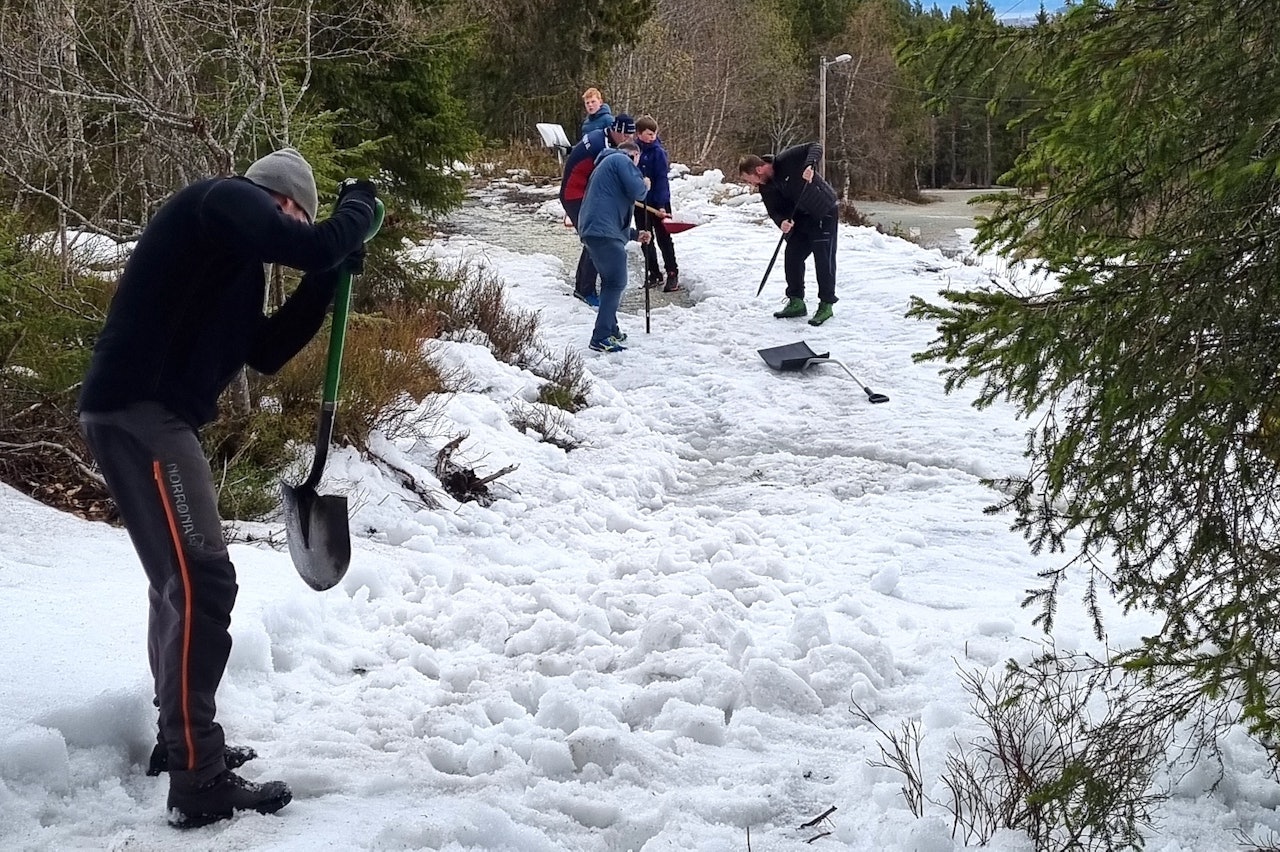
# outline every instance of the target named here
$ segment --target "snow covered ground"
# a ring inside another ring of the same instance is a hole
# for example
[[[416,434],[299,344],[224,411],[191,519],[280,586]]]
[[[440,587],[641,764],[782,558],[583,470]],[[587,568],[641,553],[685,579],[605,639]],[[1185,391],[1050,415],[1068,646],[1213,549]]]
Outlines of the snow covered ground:
[[[631,349],[611,356],[586,350],[593,312],[567,295],[569,270],[553,255],[515,253],[459,235],[416,249],[448,261],[487,267],[506,281],[512,303],[540,312],[546,351],[581,350],[593,382],[589,407],[565,420],[579,446],[568,452],[510,425],[512,409],[530,406],[541,380],[469,342],[432,343],[441,358],[470,375],[469,389],[450,398],[431,438],[382,441],[381,453],[425,480],[441,445],[465,431],[460,456],[483,474],[514,463],[518,469],[494,483],[495,503],[424,508],[385,471],[342,450],[331,456],[325,492],[349,491],[355,547],[350,573],[337,589],[317,594],[299,580],[285,551],[235,544],[241,591],[232,626],[235,644],[218,703],[229,740],[258,749],[246,777],[287,780],[296,796],[288,808],[178,835],[164,820],[165,781],[142,774],[155,732],[144,650],[146,584],[124,531],[59,514],[0,487],[0,849],[415,850],[721,852],[827,849],[939,852],[961,848],[942,805],[929,802],[921,819],[910,814],[893,771],[872,767],[881,739],[853,710],[855,701],[887,731],[919,719],[926,795],[945,799],[938,777],[947,753],[979,733],[958,673],[1030,658],[1042,638],[1018,603],[1052,557],[1033,557],[1005,518],[982,514],[995,497],[979,478],[1022,473],[1023,424],[1000,406],[982,412],[942,392],[937,365],[911,363],[935,333],[903,316],[910,297],[978,283],[987,273],[868,229],[841,229],[836,318],[820,328],[771,318],[782,297],[781,264],[762,298],[753,294],[778,238],[758,199],[710,174],[673,181],[678,218],[701,223],[674,238],[691,303],[655,309],[649,335],[637,315],[622,317]],[[1189,774],[1160,813],[1146,848],[1159,852],[1236,848],[1238,829],[1260,837],[1280,828],[1280,794],[1261,752],[1241,735],[1226,741],[1222,783],[1214,765]],[[891,403],[875,406],[838,367],[772,373],[755,350],[802,340],[842,361]],[[1061,647],[1096,647],[1072,594],[1053,637]],[[1111,644],[1127,646],[1155,622],[1111,610]],[[988,848],[1002,852],[1031,849],[1025,837],[1005,831]],[[536,217],[558,219],[553,190]],[[278,525],[244,530],[279,537]]]

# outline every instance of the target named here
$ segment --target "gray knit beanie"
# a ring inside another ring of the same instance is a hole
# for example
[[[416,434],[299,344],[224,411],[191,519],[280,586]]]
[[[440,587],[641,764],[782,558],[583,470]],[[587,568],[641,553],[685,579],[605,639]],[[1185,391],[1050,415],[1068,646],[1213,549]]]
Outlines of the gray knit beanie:
[[[318,194],[312,170],[310,166],[298,151],[292,148],[283,148],[254,161],[243,176],[262,187],[288,197],[298,204],[308,215],[310,221],[314,222],[318,208]]]

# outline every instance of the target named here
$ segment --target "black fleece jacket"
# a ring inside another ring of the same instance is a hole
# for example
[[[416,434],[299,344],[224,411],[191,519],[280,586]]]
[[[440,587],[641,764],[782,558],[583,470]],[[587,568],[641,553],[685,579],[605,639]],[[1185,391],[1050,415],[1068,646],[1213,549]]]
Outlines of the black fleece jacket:
[[[264,373],[275,373],[311,339],[320,327],[337,287],[340,263],[361,244],[373,220],[374,198],[368,191],[349,191],[331,217],[316,225],[307,224],[287,216],[270,193],[242,177],[205,179],[178,191],[156,212],[126,263],[83,385],[78,407],[84,411],[112,411],[143,401],[159,402],[196,429],[216,418],[218,396],[244,364]],[[307,273],[291,297],[270,317],[264,315],[266,280],[264,264],[280,263]]]
[[[785,219],[793,219],[796,228],[812,228],[821,220],[836,215],[838,208],[836,193],[820,174],[816,173],[816,166],[821,157],[822,148],[817,142],[789,147],[773,157],[765,157],[773,166],[773,178],[760,186],[761,198],[771,219],[779,226]],[[806,184],[801,175],[809,165],[815,166],[815,174],[811,184]]]

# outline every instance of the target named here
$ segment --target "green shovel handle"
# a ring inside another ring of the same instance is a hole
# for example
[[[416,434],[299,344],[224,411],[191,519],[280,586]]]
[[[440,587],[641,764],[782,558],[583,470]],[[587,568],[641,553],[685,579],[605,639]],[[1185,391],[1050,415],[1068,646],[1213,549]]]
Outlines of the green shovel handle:
[[[335,298],[324,389],[322,398],[325,409],[330,411],[335,407],[338,394],[340,372],[350,305],[353,275],[344,269],[340,274],[337,290]],[[385,207],[381,199],[376,199],[373,220],[364,241],[368,242],[379,232],[385,216]]]

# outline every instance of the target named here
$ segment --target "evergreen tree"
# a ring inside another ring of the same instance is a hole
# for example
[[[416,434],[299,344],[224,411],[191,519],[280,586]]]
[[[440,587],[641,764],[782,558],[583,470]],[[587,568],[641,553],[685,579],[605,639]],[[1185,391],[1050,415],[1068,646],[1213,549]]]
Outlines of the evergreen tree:
[[[1038,289],[1004,281],[982,290],[944,294],[945,304],[914,303],[912,314],[938,324],[940,335],[920,358],[946,360],[946,390],[978,384],[978,407],[1005,398],[1035,422],[1027,448],[1031,468],[1025,479],[1005,483],[1017,520],[1036,548],[1071,549],[1074,558],[1030,597],[1051,627],[1061,583],[1072,565],[1087,571],[1089,604],[1108,589],[1127,607],[1151,609],[1163,617],[1163,629],[1119,661],[1160,680],[1170,705],[1193,695],[1241,708],[1244,719],[1273,749],[1280,729],[1276,690],[1280,657],[1280,540],[1275,493],[1280,455],[1280,213],[1280,21],[1267,0],[1082,0],[1062,17],[1030,30],[989,34],[1010,58],[1034,51],[1038,102],[1026,117],[1040,123],[1008,178],[1024,192],[1006,196],[979,232],[981,247],[1039,259],[1060,283]],[[955,53],[943,76],[971,73],[962,60],[992,46],[951,40]]]
[[[793,37],[808,54],[818,53],[818,46],[826,42],[841,31],[850,15],[858,4],[860,0],[776,0],[779,11],[791,21]]]
[[[332,130],[333,144],[340,150],[357,151],[366,142],[364,173],[390,177],[382,188],[428,213],[446,212],[462,200],[463,184],[450,168],[479,147],[479,138],[468,117],[464,101],[454,93],[454,76],[460,73],[464,55],[454,39],[445,40],[456,45],[418,44],[405,46],[402,52],[373,63],[366,59],[318,64],[314,69],[311,91],[316,109],[332,110],[340,119]],[[347,161],[350,168],[361,164]]]
[[[581,94],[587,86],[598,85],[614,46],[631,42],[653,10],[654,0],[481,0],[487,11],[487,27],[466,81],[470,105],[482,130],[497,138],[526,137],[538,121],[562,121],[570,137],[575,137],[582,114]],[[612,93],[604,92],[607,101]]]

